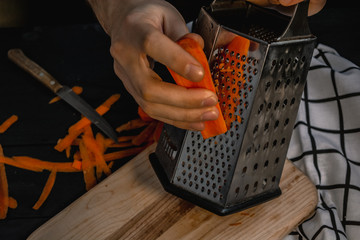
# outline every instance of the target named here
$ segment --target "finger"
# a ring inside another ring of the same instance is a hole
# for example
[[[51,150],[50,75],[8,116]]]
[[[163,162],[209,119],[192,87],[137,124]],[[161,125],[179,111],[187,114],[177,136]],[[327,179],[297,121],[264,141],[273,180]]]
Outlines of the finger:
[[[175,121],[172,120],[159,118],[158,120],[173,126],[183,129],[197,131],[201,131],[205,129],[205,125],[204,122],[190,122],[192,123],[187,122]]]
[[[147,74],[145,74],[146,80],[139,87],[138,85],[140,91],[139,94],[142,99],[147,102],[163,104],[164,102],[168,105],[177,107],[182,108],[199,108],[209,106],[215,106],[218,101],[217,95],[213,92],[207,89],[203,88],[187,88],[171,83],[163,81],[161,79],[156,73],[149,69]]]
[[[143,106],[141,106],[144,111],[150,116],[157,119],[166,119],[174,121],[189,122],[194,122],[209,121],[218,119],[219,115],[219,110],[215,107],[208,107],[196,109],[187,109],[171,106],[164,104],[160,104],[148,103]]]
[[[142,106],[153,103],[162,104],[166,103],[166,105],[182,108],[200,108],[214,106],[219,102],[216,94],[209,90],[201,88],[196,88],[188,89],[172,83],[164,82],[155,72],[148,68],[142,71],[137,67],[127,69],[127,71],[116,61],[114,61],[114,70],[116,74],[122,81],[127,91],[134,97],[138,104]],[[134,75],[128,76],[129,72]]]
[[[189,33],[185,35],[181,38],[190,38],[196,41],[196,43],[197,41],[203,50],[204,47],[204,41],[202,37],[198,34],[194,33]]]
[[[183,49],[176,43],[161,32],[155,28],[149,29],[151,26],[147,29],[146,38],[143,45],[144,52],[152,58],[156,60],[175,71],[180,75],[189,80],[194,81],[201,81],[204,75],[204,70],[201,64],[190,54]]]
[[[126,90],[132,95],[137,94],[136,92],[137,92],[130,79],[131,79],[128,75],[124,68],[115,60],[113,64],[114,71],[116,75],[122,82]]]
[[[326,0],[311,0],[309,4],[309,10],[308,14],[309,16],[313,15],[317,13],[322,10],[326,3]]]
[[[291,6],[303,1],[304,0],[279,0],[279,3],[283,6]]]
[[[185,21],[182,16],[177,10],[176,8],[171,5],[167,7],[170,7],[172,11],[167,10],[163,11],[164,16],[162,17],[163,21],[162,26],[164,34],[174,41],[178,40],[181,37],[190,32],[186,25]],[[164,4],[169,4],[165,2],[164,2]]]
[[[131,81],[127,81],[127,76],[122,69],[122,68],[118,63],[114,62],[115,73],[120,77],[123,82],[125,87],[129,93],[133,96],[135,100],[142,108],[147,114],[153,118],[180,128],[200,131],[204,129],[204,125],[203,121],[217,119],[219,114],[217,108],[211,108],[192,109],[190,112],[185,109],[181,109],[161,104],[157,104],[146,102],[144,103],[142,98],[138,96],[137,91],[131,83]]]
[[[264,7],[270,7],[278,5],[289,6],[294,5],[304,0],[247,0],[250,2],[256,5]]]

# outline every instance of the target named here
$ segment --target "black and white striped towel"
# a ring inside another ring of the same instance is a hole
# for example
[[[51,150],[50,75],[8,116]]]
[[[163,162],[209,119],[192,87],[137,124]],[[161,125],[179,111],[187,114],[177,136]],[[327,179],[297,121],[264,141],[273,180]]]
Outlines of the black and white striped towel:
[[[307,82],[302,98],[288,153],[288,158],[293,161],[295,165],[305,173],[317,187],[319,199],[315,215],[308,219],[289,235],[285,240],[304,239],[328,240],[347,239],[355,240],[360,239],[360,68],[342,57],[333,49],[320,43],[315,49]]]

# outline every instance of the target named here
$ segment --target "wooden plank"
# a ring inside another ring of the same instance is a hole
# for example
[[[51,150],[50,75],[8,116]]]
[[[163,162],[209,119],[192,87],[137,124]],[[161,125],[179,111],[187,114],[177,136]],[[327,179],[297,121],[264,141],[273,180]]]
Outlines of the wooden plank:
[[[28,240],[43,239],[84,239],[89,240],[94,239],[98,240],[127,239],[192,239],[280,239],[287,235],[290,231],[311,214],[317,205],[317,190],[305,175],[288,161],[286,161],[280,185],[283,194],[275,199],[238,213],[221,217],[165,192],[151,167],[148,158],[149,153],[154,151],[156,145],[152,145],[69,206],[39,228],[29,236]]]

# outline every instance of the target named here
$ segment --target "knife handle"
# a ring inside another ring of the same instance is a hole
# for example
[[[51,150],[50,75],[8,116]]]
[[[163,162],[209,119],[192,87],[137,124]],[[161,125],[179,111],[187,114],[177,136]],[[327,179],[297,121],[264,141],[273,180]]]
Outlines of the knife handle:
[[[45,70],[26,56],[21,49],[10,49],[8,52],[8,56],[10,60],[11,60],[15,63],[20,67],[29,73],[55,93],[60,89],[63,87],[60,83]]]

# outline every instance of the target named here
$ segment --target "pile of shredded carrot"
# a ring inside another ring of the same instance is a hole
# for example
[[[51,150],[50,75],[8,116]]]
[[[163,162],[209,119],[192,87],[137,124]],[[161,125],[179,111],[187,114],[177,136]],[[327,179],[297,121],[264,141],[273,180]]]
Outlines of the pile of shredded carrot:
[[[114,142],[112,139],[104,137],[100,132],[94,133],[92,127],[91,121],[84,117],[68,128],[68,133],[62,138],[58,142],[54,147],[54,149],[65,154],[69,161],[65,162],[55,162],[42,160],[28,156],[15,156],[11,157],[5,156],[1,144],[0,147],[0,219],[5,219],[9,208],[17,208],[17,201],[13,198],[9,196],[9,189],[5,168],[7,165],[31,171],[38,172],[49,171],[49,176],[37,201],[33,206],[35,210],[39,209],[49,196],[55,183],[57,173],[62,172],[71,173],[82,172],[87,191],[93,188],[97,183],[101,181],[102,177],[110,175],[112,166],[115,160],[137,155],[149,145],[158,140],[162,129],[162,123],[152,119],[142,112],[139,107],[139,118],[131,120],[117,127],[118,137],[118,142]],[[103,115],[110,110],[111,106],[120,98],[119,94],[112,95],[95,110],[101,115]],[[18,116],[14,115],[4,121],[0,126],[0,134],[2,134],[18,120]],[[136,135],[125,135],[128,133],[134,132],[135,129]]]

